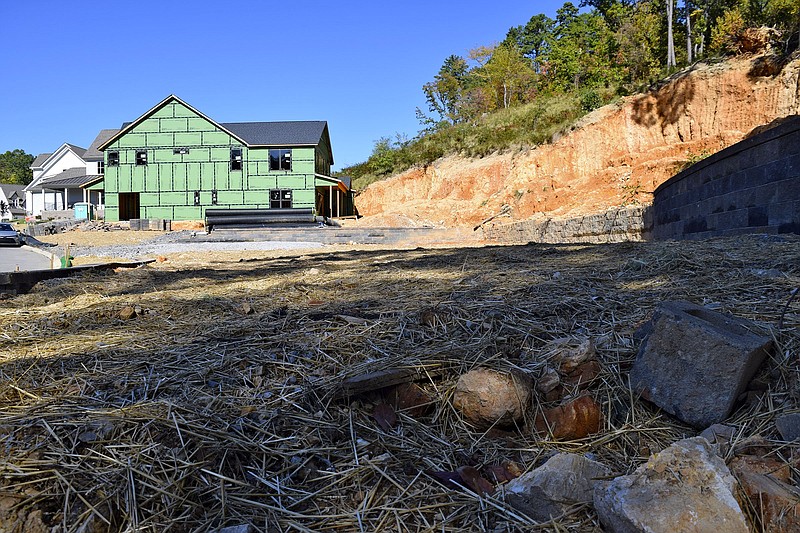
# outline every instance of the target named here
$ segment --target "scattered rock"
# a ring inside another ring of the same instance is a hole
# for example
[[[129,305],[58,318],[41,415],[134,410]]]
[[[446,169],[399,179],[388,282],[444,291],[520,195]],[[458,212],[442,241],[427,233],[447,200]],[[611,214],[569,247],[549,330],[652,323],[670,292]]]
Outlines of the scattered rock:
[[[581,389],[585,388],[600,375],[602,369],[599,362],[596,360],[590,360],[578,366],[563,379],[564,383],[568,385],[575,386]]]
[[[506,502],[534,519],[544,521],[560,516],[571,506],[578,503],[591,503],[593,498],[593,489],[598,479],[611,475],[611,470],[601,463],[590,460],[580,455],[561,453],[552,457],[540,467],[508,483],[505,487]]]
[[[137,316],[136,311],[133,306],[125,306],[119,313],[119,318],[123,320],[129,320],[134,318]]]
[[[737,478],[746,500],[743,504],[749,506],[753,512],[749,514],[755,522],[753,526],[758,531],[767,531],[771,533],[787,533],[800,531],[800,491],[789,484],[790,472],[788,465],[776,459],[750,456],[735,457],[729,466]]]
[[[558,373],[553,368],[546,368],[543,375],[536,380],[536,390],[544,394],[546,394],[550,392],[560,385],[560,378]]]
[[[594,495],[595,508],[606,531],[610,533],[641,533],[705,532],[748,533],[746,520],[733,494],[735,480],[722,459],[714,454],[709,442],[700,437],[680,441],[650,458],[646,464],[639,467],[633,474],[619,477],[609,482],[600,482],[595,486]]]
[[[542,433],[550,432],[553,438],[559,440],[571,440],[583,438],[600,430],[602,422],[602,415],[599,405],[589,396],[582,396],[560,406],[546,410],[535,418],[535,429]]]
[[[776,419],[775,424],[783,440],[789,442],[800,440],[800,413],[791,413],[780,416]]]
[[[729,415],[738,396],[742,393],[764,359],[772,344],[772,338],[751,333],[757,328],[754,323],[732,316],[721,314],[688,302],[663,302],[656,311],[651,321],[643,326],[646,338],[639,351],[630,374],[631,388],[672,415],[696,427],[703,428],[722,421]]]
[[[157,255],[156,261],[159,263],[167,262],[168,260],[168,258],[164,256],[159,255],[158,257]]]
[[[396,408],[415,418],[423,416],[430,412],[433,407],[434,398],[424,389],[418,385],[413,383],[402,383],[391,389],[389,393],[389,400]]]
[[[485,428],[495,425],[506,426],[522,420],[531,400],[531,386],[527,379],[520,374],[514,374],[483,368],[471,371],[461,376],[457,383],[453,399],[453,404],[463,415],[466,420],[478,427]]]
[[[244,302],[239,306],[239,310],[241,314],[248,315],[255,313],[253,308],[249,302]]]
[[[594,342],[591,338],[585,337],[580,337],[576,338],[566,338],[553,340],[551,345],[554,352],[552,358],[559,364],[561,372],[565,374],[571,373],[582,364],[595,358],[596,352]]]
[[[726,456],[737,433],[737,429],[732,426],[720,424],[715,424],[702,431],[699,436],[704,438],[710,443],[717,446],[719,451],[718,454],[721,456]]]

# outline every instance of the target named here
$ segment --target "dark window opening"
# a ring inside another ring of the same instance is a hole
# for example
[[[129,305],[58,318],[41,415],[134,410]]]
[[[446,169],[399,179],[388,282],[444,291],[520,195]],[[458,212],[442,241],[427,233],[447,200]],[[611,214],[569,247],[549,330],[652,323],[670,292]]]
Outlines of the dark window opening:
[[[213,205],[217,205],[218,201],[218,199],[217,190],[212,190],[211,199],[212,206]]]
[[[274,209],[281,208],[292,208],[292,189],[274,189],[270,191],[270,208]]]
[[[195,191],[194,194],[194,204],[195,206],[199,206],[200,204],[200,191]]]
[[[139,151],[136,151],[136,165],[139,166],[147,165],[147,152],[143,150]]]
[[[230,166],[231,170],[242,170],[242,148],[232,148],[230,152]]]
[[[280,170],[289,171],[292,169],[292,153],[291,149],[270,149],[269,153],[270,171],[276,171]]]
[[[108,153],[108,166],[119,166],[120,159],[120,155],[118,151],[113,151]]]
[[[183,147],[179,148],[174,148],[173,150],[173,154],[176,155],[184,155],[189,153],[189,148]]]

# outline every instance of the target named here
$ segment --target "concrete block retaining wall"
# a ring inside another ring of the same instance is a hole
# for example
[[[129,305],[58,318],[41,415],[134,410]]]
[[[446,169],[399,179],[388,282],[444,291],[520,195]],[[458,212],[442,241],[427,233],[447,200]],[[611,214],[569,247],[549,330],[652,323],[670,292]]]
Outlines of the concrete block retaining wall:
[[[647,206],[628,206],[611,209],[603,213],[572,218],[537,220],[533,219],[504,224],[497,223],[483,227],[484,237],[489,240],[523,243],[531,242],[554,243],[604,243],[648,240],[652,223]]]
[[[748,233],[800,233],[800,117],[792,117],[776,127],[738,143],[707,158],[675,176],[655,189],[653,205],[653,237],[658,240],[671,239],[699,239]]]

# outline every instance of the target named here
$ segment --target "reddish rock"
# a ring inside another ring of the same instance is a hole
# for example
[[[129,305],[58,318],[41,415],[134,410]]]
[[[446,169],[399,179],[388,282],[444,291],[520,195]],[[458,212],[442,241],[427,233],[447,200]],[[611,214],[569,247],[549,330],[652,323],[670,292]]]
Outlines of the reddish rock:
[[[599,406],[590,396],[582,396],[565,404],[545,411],[537,416],[535,422],[535,429],[542,433],[551,433],[554,439],[563,440],[570,440],[583,438],[600,430],[602,423],[602,414]]]
[[[389,396],[389,400],[398,411],[402,411],[413,417],[420,417],[425,415],[431,411],[433,407],[434,398],[424,389],[418,385],[413,383],[402,383],[391,389]]]
[[[569,385],[576,386],[579,388],[585,388],[600,375],[602,368],[599,362],[595,360],[591,360],[582,364],[577,367],[564,378],[564,383]]]
[[[453,399],[453,406],[461,412],[466,420],[480,428],[487,428],[494,425],[505,426],[521,421],[530,403],[532,391],[530,383],[524,376],[483,368],[468,372],[460,377],[457,383]]]
[[[800,501],[797,494],[797,489],[788,483],[790,479],[790,470],[787,464],[775,459],[752,456],[741,456],[733,459],[730,464],[731,470],[738,480],[746,501],[741,502],[743,506],[749,505],[753,512],[751,516],[756,523],[752,524],[756,530],[774,533],[787,533],[800,531]]]

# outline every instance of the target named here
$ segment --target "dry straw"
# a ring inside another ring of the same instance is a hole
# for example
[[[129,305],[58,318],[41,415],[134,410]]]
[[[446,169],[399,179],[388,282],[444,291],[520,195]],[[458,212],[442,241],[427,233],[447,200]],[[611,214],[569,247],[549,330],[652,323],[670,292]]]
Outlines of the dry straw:
[[[248,523],[254,531],[597,531],[599,521],[589,506],[579,506],[552,522],[538,525],[503,502],[502,486],[490,497],[444,487],[426,473],[515,462],[529,471],[557,451],[589,453],[621,473],[631,472],[653,452],[696,432],[631,396],[625,380],[636,350],[633,332],[660,300],[686,299],[771,326],[778,347],[757,378],[766,390],[741,405],[731,418],[741,441],[756,434],[778,440],[773,421],[780,413],[798,409],[799,304],[786,305],[792,289],[800,285],[800,240],[753,237],[702,242],[584,246],[541,245],[460,249],[396,251],[378,250],[223,263],[181,270],[166,262],[135,270],[42,283],[29,294],[4,300],[0,309],[0,529],[21,531],[41,523],[60,531],[212,531]],[[589,390],[604,410],[604,431],[580,441],[557,442],[533,433],[531,421],[544,399],[534,400],[527,426],[512,431],[480,431],[467,425],[449,403],[457,375],[477,366],[523,370],[538,378],[548,363],[548,345],[554,338],[593,337],[603,372]],[[398,425],[387,433],[370,417],[381,391],[339,400],[343,379],[391,368],[413,368],[436,400],[432,413],[419,419],[400,411]],[[138,316],[123,321],[120,310],[131,305]],[[788,461],[791,449],[778,446],[775,454]]]

